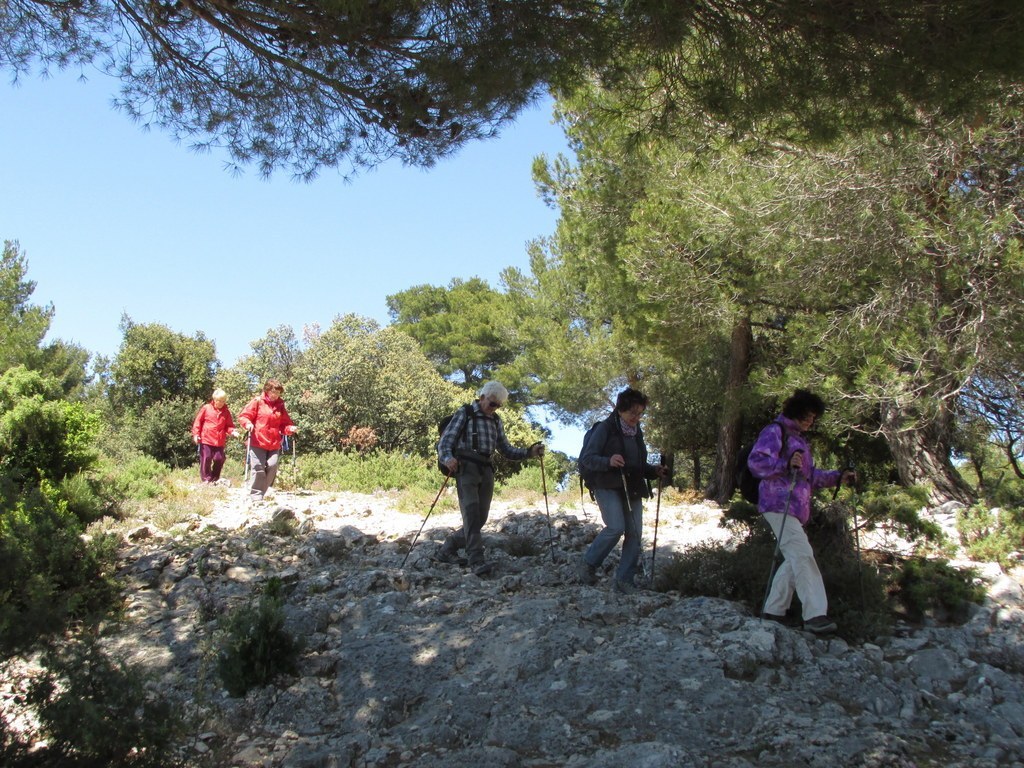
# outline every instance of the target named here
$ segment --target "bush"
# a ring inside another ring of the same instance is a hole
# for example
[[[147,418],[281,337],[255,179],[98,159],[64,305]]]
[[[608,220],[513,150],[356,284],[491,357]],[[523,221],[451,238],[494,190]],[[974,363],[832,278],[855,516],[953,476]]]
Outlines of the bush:
[[[981,562],[996,562],[1006,569],[1015,564],[1014,556],[1024,549],[1024,508],[1019,507],[1000,510],[992,510],[980,505],[961,510],[957,515],[957,526],[961,545],[972,559]]]
[[[116,553],[116,541],[111,537],[83,538],[84,526],[52,486],[20,494],[7,482],[0,491],[0,653],[15,652],[31,645],[39,635],[60,629],[69,619],[81,619],[108,610],[117,596],[117,587],[111,575]]]
[[[135,454],[125,461],[104,460],[100,466],[103,486],[108,490],[113,500],[122,501],[144,501],[159,497],[165,490],[166,482],[170,475],[170,468],[152,457],[139,454]]]
[[[165,699],[146,696],[143,676],[135,669],[107,657],[93,641],[87,639],[63,643],[61,647],[50,647],[43,656],[44,672],[29,685],[27,701],[35,709],[46,745],[43,764],[82,766],[129,766],[143,768],[175,765],[173,742],[180,726],[171,706]]]
[[[298,484],[302,487],[326,490],[343,490],[366,493],[382,490],[418,488],[437,491],[444,479],[436,469],[436,462],[408,454],[374,451],[364,455],[349,453],[335,452],[305,457],[298,464]]]
[[[944,560],[931,560],[914,556],[897,565],[891,588],[892,594],[910,620],[919,621],[926,616],[931,616],[939,620],[951,620],[959,622],[966,620],[970,603],[980,603],[984,598],[985,592],[982,586],[976,582],[977,574],[973,569],[957,569]]]
[[[298,642],[285,630],[280,581],[273,577],[268,582],[257,604],[249,603],[228,613],[222,620],[222,635],[217,660],[218,672],[229,694],[236,697],[242,696],[251,688],[266,685],[278,674],[295,672],[299,650]]]

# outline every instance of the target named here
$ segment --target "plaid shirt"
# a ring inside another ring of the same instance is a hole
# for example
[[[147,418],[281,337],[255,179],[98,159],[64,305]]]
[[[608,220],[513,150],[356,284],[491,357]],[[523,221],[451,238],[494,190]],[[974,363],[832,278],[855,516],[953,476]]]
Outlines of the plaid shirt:
[[[438,458],[443,463],[453,457],[458,458],[457,452],[478,453],[488,457],[496,450],[509,459],[519,461],[526,460],[529,449],[513,447],[506,438],[500,417],[496,415],[490,416],[482,411],[477,400],[472,404],[473,416],[469,417],[463,408],[459,408],[447,426],[438,443]],[[473,447],[474,432],[476,436],[476,451]],[[462,436],[456,446],[456,440],[461,432]],[[466,425],[464,434],[461,428]]]

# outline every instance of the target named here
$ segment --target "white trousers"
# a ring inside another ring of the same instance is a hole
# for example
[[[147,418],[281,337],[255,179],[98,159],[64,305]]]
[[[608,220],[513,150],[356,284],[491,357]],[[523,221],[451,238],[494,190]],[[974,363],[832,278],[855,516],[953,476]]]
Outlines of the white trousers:
[[[804,621],[826,615],[828,607],[824,584],[811,547],[803,527],[796,518],[778,513],[762,513],[780,544],[780,549],[785,561],[776,571],[764,609],[765,613],[782,616],[787,613],[795,591],[801,602]]]

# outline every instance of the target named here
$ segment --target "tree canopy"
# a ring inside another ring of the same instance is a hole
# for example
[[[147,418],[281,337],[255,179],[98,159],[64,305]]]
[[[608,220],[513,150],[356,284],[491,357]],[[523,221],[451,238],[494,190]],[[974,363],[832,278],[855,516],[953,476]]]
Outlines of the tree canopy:
[[[495,375],[496,370],[516,357],[515,338],[512,334],[515,323],[505,294],[494,290],[483,280],[473,278],[468,280],[454,279],[447,288],[426,285],[414,287],[387,297],[389,313],[395,325],[418,341],[427,356],[445,377],[459,372],[466,386],[474,386]]]
[[[796,386],[813,386],[836,405],[829,418],[833,443],[883,436],[904,483],[930,485],[934,501],[970,496],[950,459],[965,447],[962,410],[971,391],[1016,402],[1006,377],[1019,368],[1022,292],[1020,159],[1022,148],[1020,93],[1008,87],[1000,104],[968,121],[921,114],[917,128],[887,133],[855,133],[822,147],[720,143],[712,151],[698,133],[652,136],[644,143],[633,142],[633,122],[616,106],[620,93],[593,87],[559,103],[579,151],[575,165],[560,159],[538,166],[538,179],[563,212],[545,260],[535,260],[533,290],[542,302],[557,301],[570,320],[567,332],[545,336],[545,357],[538,360],[543,377],[575,377],[572,360],[591,357],[581,342],[622,363],[621,373],[686,399],[664,413],[680,408],[705,424],[710,411],[718,413],[716,498],[727,498],[733,486],[726,476],[742,436],[742,415],[760,423],[766,403],[777,402]],[[1016,422],[1002,417],[1006,444],[1014,442]],[[697,376],[712,386],[678,386],[687,376]],[[690,432],[680,445],[699,449],[692,439],[708,431]]]
[[[268,0],[90,0],[72,3],[8,0],[0,6],[0,65],[20,76],[35,66],[80,67],[95,62],[122,81],[117,105],[143,124],[159,126],[198,146],[225,145],[236,164],[256,164],[265,175],[283,166],[308,179],[322,167],[371,165],[391,157],[427,165],[472,139],[489,136],[544,90],[597,81],[620,88],[621,108],[638,116],[638,135],[667,128],[680,118],[716,131],[724,124],[741,136],[773,123],[772,131],[812,138],[834,137],[843,126],[910,123],[920,105],[968,112],[1003,79],[1019,80],[1024,68],[1024,11],[1015,0],[964,0],[954,3],[895,0],[808,4],[803,0],[695,0],[691,2],[588,0],[491,2],[487,0],[320,0],[285,4]]]

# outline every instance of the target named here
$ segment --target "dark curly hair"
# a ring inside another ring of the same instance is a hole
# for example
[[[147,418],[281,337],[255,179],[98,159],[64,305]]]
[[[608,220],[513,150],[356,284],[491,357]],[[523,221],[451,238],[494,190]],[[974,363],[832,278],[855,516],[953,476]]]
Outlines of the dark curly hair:
[[[628,387],[617,395],[615,410],[624,413],[639,405],[646,409],[649,399],[646,395],[639,391]]]
[[[782,415],[797,422],[812,413],[820,418],[826,409],[824,401],[817,395],[805,389],[797,389],[784,403],[782,409]]]

